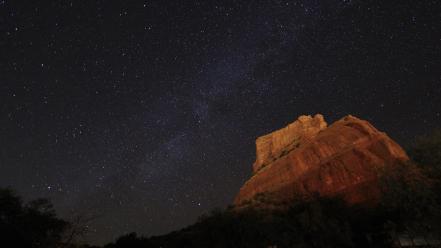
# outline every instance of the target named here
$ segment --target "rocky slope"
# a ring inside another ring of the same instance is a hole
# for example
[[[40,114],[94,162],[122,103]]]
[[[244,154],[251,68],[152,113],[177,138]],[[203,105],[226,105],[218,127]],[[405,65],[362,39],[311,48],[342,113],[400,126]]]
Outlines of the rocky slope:
[[[284,128],[258,138],[256,142],[256,160],[253,166],[253,175],[242,187],[234,201],[236,207],[252,204],[261,196],[271,196],[272,201],[283,202],[300,198],[309,198],[315,196],[324,196],[328,197],[341,196],[347,203],[354,204],[377,199],[380,193],[378,182],[378,170],[382,167],[396,165],[409,159],[404,150],[383,132],[379,131],[368,122],[349,115],[334,123],[328,127],[322,115],[317,114],[313,117],[309,116],[301,116],[293,123]]]

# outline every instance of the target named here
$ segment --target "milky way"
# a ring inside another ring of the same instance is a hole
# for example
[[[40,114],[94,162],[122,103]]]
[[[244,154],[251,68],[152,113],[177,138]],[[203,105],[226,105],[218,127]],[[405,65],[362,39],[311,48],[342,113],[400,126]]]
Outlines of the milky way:
[[[0,8],[0,186],[10,186],[26,198],[49,197],[60,215],[68,219],[76,215],[93,216],[87,240],[96,243],[107,242],[124,233],[134,231],[146,235],[160,234],[183,227],[195,221],[197,216],[214,208],[227,206],[251,172],[255,137],[279,128],[296,119],[298,115],[321,113],[331,122],[349,113],[368,120],[401,143],[408,144],[415,135],[423,134],[441,125],[441,34],[441,10],[439,1],[359,1],[353,0],[253,1],[12,1],[2,0]]]

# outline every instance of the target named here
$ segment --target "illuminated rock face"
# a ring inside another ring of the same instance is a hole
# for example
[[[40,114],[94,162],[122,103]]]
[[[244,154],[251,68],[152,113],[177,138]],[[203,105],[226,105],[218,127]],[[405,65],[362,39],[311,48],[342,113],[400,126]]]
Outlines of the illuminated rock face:
[[[301,116],[298,120],[284,128],[264,136],[260,137],[256,140],[256,161],[253,166],[253,176],[243,185],[234,201],[235,206],[240,206],[250,202],[256,195],[265,194],[278,201],[283,202],[299,198],[308,198],[314,196],[321,196],[330,197],[340,195],[347,203],[354,204],[372,200],[378,198],[380,192],[377,175],[378,169],[384,166],[392,166],[409,160],[404,150],[384,133],[379,131],[368,122],[349,115],[334,123],[328,127],[321,114],[314,116]]]
[[[253,166],[253,173],[256,173],[265,166],[270,164],[288,152],[295,149],[302,144],[314,138],[319,132],[327,127],[327,124],[324,120],[323,115],[318,114],[313,117],[309,116],[300,116],[296,121],[281,129],[260,137],[256,141],[256,160]]]

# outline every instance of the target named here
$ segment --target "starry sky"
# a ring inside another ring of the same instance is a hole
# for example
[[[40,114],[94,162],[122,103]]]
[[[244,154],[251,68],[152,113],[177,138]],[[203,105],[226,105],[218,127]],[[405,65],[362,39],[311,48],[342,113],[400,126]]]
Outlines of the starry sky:
[[[255,155],[254,140],[259,136],[284,126],[303,114],[322,113],[329,123],[349,113],[368,120],[402,144],[408,144],[414,137],[441,126],[441,9],[439,1],[382,0],[214,1],[161,0],[135,1],[38,1],[0,0],[0,186],[11,186],[27,199],[42,197],[50,198],[61,216],[68,219],[78,215],[91,217],[87,241],[100,244],[132,231],[147,235],[162,234],[192,224],[199,215],[216,207],[227,207],[250,174]]]

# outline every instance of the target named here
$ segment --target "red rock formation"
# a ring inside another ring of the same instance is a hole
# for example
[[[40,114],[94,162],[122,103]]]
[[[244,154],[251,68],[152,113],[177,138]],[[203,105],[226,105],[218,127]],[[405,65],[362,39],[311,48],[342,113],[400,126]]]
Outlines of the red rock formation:
[[[279,158],[286,153],[296,148],[301,144],[315,137],[319,132],[327,127],[327,124],[324,120],[323,115],[318,114],[313,118],[310,116],[300,116],[298,120],[281,129],[260,137],[256,141],[256,160],[253,166],[253,172],[256,173],[261,169]]]
[[[253,166],[253,176],[243,185],[235,199],[234,204],[240,206],[250,202],[258,195],[262,194],[271,195],[272,199],[280,202],[300,198],[308,198],[316,195],[330,197],[340,195],[347,203],[354,204],[378,198],[380,191],[378,183],[378,168],[385,166],[391,166],[409,160],[404,150],[384,133],[379,131],[368,122],[349,115],[334,123],[328,127],[321,114],[314,116],[300,116],[298,120],[284,128],[264,136],[260,137],[256,140],[256,161]]]

